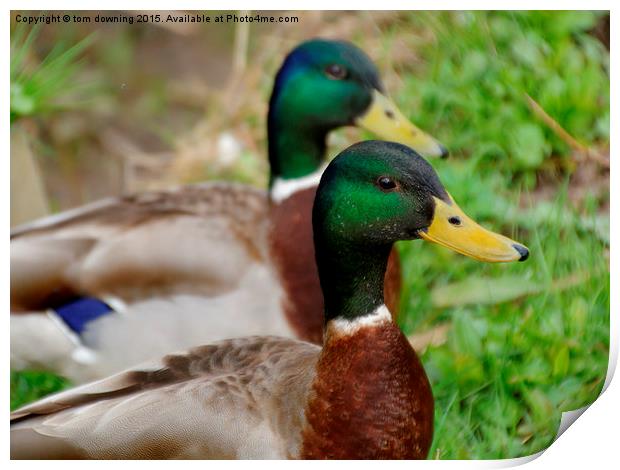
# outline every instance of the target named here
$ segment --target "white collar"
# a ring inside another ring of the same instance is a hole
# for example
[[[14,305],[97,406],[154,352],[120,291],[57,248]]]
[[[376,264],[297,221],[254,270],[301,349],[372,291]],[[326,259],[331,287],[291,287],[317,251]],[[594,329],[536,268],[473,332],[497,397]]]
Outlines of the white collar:
[[[354,334],[363,328],[375,326],[383,323],[392,321],[392,316],[389,310],[385,304],[382,304],[373,311],[350,320],[342,318],[337,318],[330,321],[330,328],[333,328],[338,335],[350,335]]]
[[[271,199],[278,204],[292,195],[297,192],[318,185],[327,164],[324,164],[312,173],[299,178],[289,179],[276,178],[272,186],[270,193]]]

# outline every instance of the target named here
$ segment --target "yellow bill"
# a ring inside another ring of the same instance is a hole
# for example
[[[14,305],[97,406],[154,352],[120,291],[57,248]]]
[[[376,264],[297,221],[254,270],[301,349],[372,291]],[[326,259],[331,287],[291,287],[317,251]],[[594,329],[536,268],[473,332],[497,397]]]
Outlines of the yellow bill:
[[[375,134],[383,139],[400,143],[408,146],[412,148],[423,156],[428,157],[439,157],[443,158],[447,157],[448,153],[447,149],[432,137],[420,129],[408,120],[400,111],[393,102],[377,90],[374,90],[373,99],[366,113],[361,117],[357,119],[355,124]]]
[[[425,240],[433,242],[480,261],[493,262],[525,261],[529,255],[529,250],[524,246],[507,237],[490,231],[480,226],[465,214],[450,197],[450,204],[444,201],[434,197],[435,203],[435,209],[432,224],[425,230],[419,232],[419,236]]]

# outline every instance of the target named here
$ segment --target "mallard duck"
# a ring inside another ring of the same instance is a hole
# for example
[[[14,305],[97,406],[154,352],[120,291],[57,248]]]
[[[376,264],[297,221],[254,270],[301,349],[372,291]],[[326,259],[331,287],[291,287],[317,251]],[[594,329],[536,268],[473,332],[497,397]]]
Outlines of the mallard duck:
[[[408,147],[394,143],[371,141],[353,145],[331,162],[321,179],[313,209],[313,230],[320,284],[324,295],[325,336],[322,348],[307,342],[270,336],[226,340],[164,357],[162,361],[126,371],[112,377],[46,398],[12,413],[11,458],[252,458],[409,459],[426,457],[433,437],[433,398],[429,382],[415,351],[395,323],[384,301],[384,277],[392,244],[398,240],[425,239],[480,260],[499,262],[525,260],[529,253],[525,246],[480,227],[460,210],[427,162]]]
[[[13,368],[47,368],[78,382],[101,377],[170,351],[224,338],[255,334],[277,334],[320,343],[322,339],[322,300],[314,259],[310,216],[313,198],[324,164],[327,133],[346,124],[360,126],[385,138],[406,143],[427,156],[445,156],[446,149],[406,120],[393,103],[386,99],[377,69],[363,52],[347,42],[312,40],[299,45],[287,57],[277,74],[269,105],[268,134],[271,181],[269,192],[230,183],[209,183],[104,200],[14,229],[11,244],[11,351]],[[393,312],[397,311],[400,283],[399,259],[393,252],[387,277],[386,300]]]

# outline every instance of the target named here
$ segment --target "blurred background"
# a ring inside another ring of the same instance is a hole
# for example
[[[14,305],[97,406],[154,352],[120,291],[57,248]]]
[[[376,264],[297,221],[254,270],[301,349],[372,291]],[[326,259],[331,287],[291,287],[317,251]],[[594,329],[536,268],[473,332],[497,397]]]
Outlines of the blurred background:
[[[562,412],[584,406],[597,398],[606,376],[609,342],[609,17],[608,12],[312,12],[266,12],[299,18],[296,23],[144,24],[63,23],[31,27],[16,21],[16,14],[34,15],[39,12],[12,12],[11,38],[11,226],[104,197],[212,179],[233,180],[265,188],[267,181],[266,112],[274,75],[287,52],[299,42],[312,37],[348,39],[364,50],[377,64],[389,93],[409,118],[449,147],[452,156],[446,161],[432,161],[443,182],[464,210],[476,219],[528,245],[533,255],[527,263],[501,266],[479,264],[439,247],[402,242],[405,289],[400,322],[404,331],[420,339],[422,357],[437,402],[432,458],[503,458],[527,455],[544,448],[553,440]],[[70,385],[60,377],[29,371],[11,373],[11,408]],[[344,129],[330,136],[330,155],[367,136],[357,129]],[[141,12],[105,12],[135,18]],[[74,12],[94,19],[97,12]],[[203,12],[211,16],[232,12]]]

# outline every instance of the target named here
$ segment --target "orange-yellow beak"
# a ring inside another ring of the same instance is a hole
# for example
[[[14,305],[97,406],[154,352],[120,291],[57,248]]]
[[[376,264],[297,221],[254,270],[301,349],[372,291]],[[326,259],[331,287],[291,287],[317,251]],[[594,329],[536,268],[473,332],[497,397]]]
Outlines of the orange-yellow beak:
[[[382,139],[397,142],[408,146],[412,148],[423,156],[428,157],[439,157],[443,158],[447,157],[448,153],[447,149],[428,134],[421,130],[407,119],[391,100],[377,90],[374,90],[373,99],[368,109],[364,115],[356,120],[355,124],[375,134]]]
[[[529,250],[523,245],[511,239],[483,228],[466,215],[450,197],[451,204],[434,197],[435,203],[435,209],[432,224],[425,230],[419,232],[419,236],[428,241],[433,242],[480,261],[493,262],[525,261],[529,255]]]

